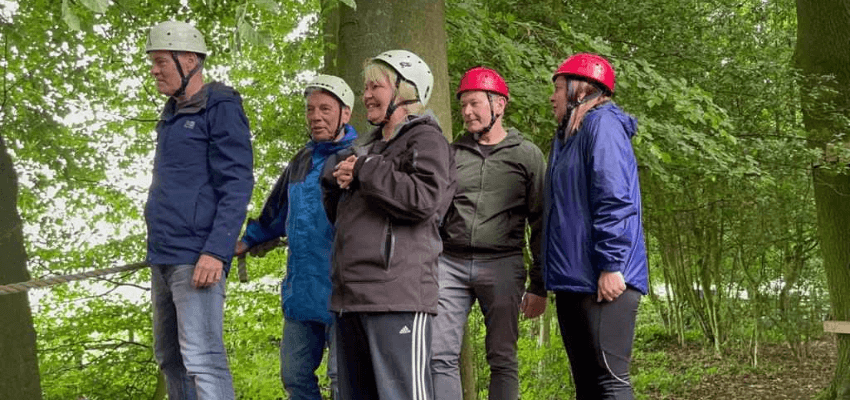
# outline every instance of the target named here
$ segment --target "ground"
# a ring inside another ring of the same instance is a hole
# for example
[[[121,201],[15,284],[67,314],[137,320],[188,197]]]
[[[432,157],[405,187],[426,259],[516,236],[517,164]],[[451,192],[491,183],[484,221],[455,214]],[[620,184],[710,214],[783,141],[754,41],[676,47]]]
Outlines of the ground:
[[[722,357],[718,357],[709,349],[696,345],[682,347],[676,346],[663,346],[667,356],[664,362],[674,382],[654,386],[649,383],[643,397],[648,399],[683,400],[701,399],[714,400],[739,400],[783,399],[804,400],[811,399],[828,384],[833,375],[837,346],[834,335],[827,335],[822,339],[809,344],[809,356],[799,360],[786,344],[767,344],[761,346],[758,358],[758,367],[753,369],[748,351],[724,349]],[[636,359],[636,366],[640,367],[641,359]]]

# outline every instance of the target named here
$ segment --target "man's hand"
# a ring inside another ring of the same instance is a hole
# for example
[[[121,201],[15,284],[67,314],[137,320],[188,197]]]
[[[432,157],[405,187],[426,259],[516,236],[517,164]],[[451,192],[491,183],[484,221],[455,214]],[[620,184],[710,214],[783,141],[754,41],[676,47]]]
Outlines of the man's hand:
[[[543,296],[539,296],[528,292],[526,292],[521,303],[521,309],[523,313],[526,318],[535,318],[543,314],[545,311],[547,303],[547,298]]]
[[[199,259],[195,267],[192,283],[197,288],[202,288],[211,286],[219,282],[222,276],[223,268],[223,263],[214,257],[206,254],[201,254]]]
[[[603,271],[600,275],[598,282],[597,302],[600,302],[604,300],[609,302],[614,300],[625,291],[626,287],[624,278],[621,272],[609,272]]]
[[[352,155],[347,158],[336,165],[334,170],[333,175],[337,180],[337,182],[341,189],[345,189],[349,187],[353,179],[353,169],[355,164],[357,160],[357,156]]]

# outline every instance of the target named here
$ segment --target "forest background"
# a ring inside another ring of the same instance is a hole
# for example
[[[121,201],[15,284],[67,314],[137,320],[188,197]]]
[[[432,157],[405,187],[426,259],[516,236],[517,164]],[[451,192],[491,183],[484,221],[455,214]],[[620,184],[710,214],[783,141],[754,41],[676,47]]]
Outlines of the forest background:
[[[434,103],[448,137],[463,131],[452,92],[463,72],[479,64],[497,69],[507,79],[512,95],[505,119],[547,153],[555,125],[548,100],[552,71],[572,52],[589,51],[609,56],[618,72],[616,101],[639,119],[639,134],[632,140],[640,166],[652,290],[640,306],[632,378],[639,399],[753,398],[795,398],[850,399],[850,337],[823,333],[823,320],[850,321],[850,179],[847,174],[850,61],[850,2],[835,0],[645,0],[521,1],[513,0],[181,0],[0,0],[2,90],[0,101],[0,285],[143,260],[145,231],[141,212],[150,177],[157,117],[165,99],[155,91],[143,45],[149,26],[169,18],[193,22],[205,33],[211,50],[205,76],[234,85],[243,95],[254,139],[256,184],[249,215],[255,215],[286,162],[307,141],[302,87],[316,71],[345,76],[358,95],[363,92],[356,71],[365,59],[382,51],[380,35],[423,54],[438,77]],[[0,399],[164,399],[164,383],[152,357],[148,272],[143,270],[1,298]],[[283,249],[249,260],[250,283],[239,283],[231,273],[224,334],[239,399],[285,399],[277,373],[281,318],[278,283],[285,273],[286,253]],[[552,304],[541,319],[521,321],[520,378],[523,399],[569,399],[573,390]],[[464,367],[466,399],[486,398],[488,377],[480,312],[472,311]],[[358,129],[368,129],[360,113],[355,113]]]

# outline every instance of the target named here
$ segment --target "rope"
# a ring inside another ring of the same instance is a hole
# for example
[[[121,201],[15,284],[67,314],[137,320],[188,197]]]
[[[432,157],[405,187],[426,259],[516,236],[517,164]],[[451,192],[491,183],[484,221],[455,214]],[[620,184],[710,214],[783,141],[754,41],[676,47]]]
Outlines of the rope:
[[[25,292],[30,289],[37,288],[41,288],[83,279],[111,274],[124,271],[134,271],[148,266],[148,262],[139,262],[116,267],[94,270],[80,273],[50,277],[39,280],[34,280],[6,285],[0,285],[0,295],[4,295],[16,293]]]
[[[238,276],[240,282],[245,283],[249,280],[247,272],[246,259],[248,254],[244,253],[239,255],[237,259],[238,260],[237,264]]]
[[[47,287],[69,282],[126,271],[133,271],[150,266],[147,262],[139,262],[116,267],[94,270],[80,273],[50,277],[39,280],[33,280],[5,285],[0,285],[0,296],[10,294],[25,292],[30,289]],[[237,269],[240,282],[248,282],[248,275],[246,265],[246,252],[238,256],[238,260]],[[263,256],[266,252],[273,248],[286,246],[286,242],[278,239],[255,246],[262,253],[258,256]]]

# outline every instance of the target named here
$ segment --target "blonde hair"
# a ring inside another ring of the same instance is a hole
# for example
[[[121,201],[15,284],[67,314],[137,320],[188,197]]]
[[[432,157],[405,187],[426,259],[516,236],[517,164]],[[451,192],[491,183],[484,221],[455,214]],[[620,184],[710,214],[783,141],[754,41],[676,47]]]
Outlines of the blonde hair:
[[[394,91],[395,99],[396,104],[409,100],[414,100],[418,102],[398,107],[405,110],[407,114],[419,114],[426,108],[417,97],[417,88],[407,80],[401,79],[398,88],[394,87],[399,74],[391,67],[382,62],[369,59],[364,64],[364,83],[375,82],[379,82],[386,78]]]
[[[572,112],[566,131],[566,136],[569,137],[575,134],[580,127],[587,112],[602,103],[609,101],[611,97],[609,93],[603,91],[601,95],[591,100],[578,105]],[[578,102],[579,98],[584,99],[593,94],[602,90],[596,85],[587,81],[572,78],[567,76],[567,80],[568,96],[567,100],[568,104]],[[575,85],[574,90],[570,91],[571,85]]]

